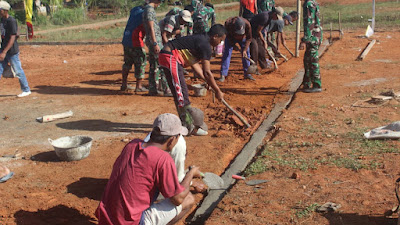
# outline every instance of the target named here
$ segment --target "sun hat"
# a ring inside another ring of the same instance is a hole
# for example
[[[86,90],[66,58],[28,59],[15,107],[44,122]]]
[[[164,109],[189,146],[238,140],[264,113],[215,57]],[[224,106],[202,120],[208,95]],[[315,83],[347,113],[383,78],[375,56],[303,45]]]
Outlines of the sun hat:
[[[186,10],[182,10],[179,14],[181,17],[185,22],[191,23],[193,22],[190,11]]]
[[[277,16],[279,20],[283,20],[284,9],[281,7],[277,7],[276,6],[275,11],[277,14]]]
[[[241,35],[243,35],[245,32],[245,23],[243,19],[239,17],[240,18],[237,18],[234,25],[235,25],[235,33]]]
[[[160,135],[170,136],[174,136],[179,134],[183,135],[187,135],[189,130],[185,127],[183,127],[181,121],[178,116],[175,115],[170,113],[166,113],[158,116],[157,117],[154,121],[153,125],[153,129],[158,128],[160,132]]]
[[[1,9],[9,11],[11,7],[9,3],[5,1],[0,1],[0,9]]]

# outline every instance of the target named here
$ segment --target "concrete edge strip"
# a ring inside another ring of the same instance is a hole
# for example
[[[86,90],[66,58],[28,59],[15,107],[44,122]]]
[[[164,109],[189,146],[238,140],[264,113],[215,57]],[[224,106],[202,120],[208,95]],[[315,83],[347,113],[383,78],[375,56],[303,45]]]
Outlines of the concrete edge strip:
[[[275,105],[268,116],[253,135],[249,141],[243,148],[230,165],[221,176],[225,183],[225,187],[217,190],[210,190],[207,196],[203,200],[200,206],[196,211],[191,221],[193,223],[202,223],[208,219],[214,209],[226,194],[228,190],[232,188],[236,181],[232,179],[232,175],[242,173],[254,157],[259,147],[263,145],[263,141],[269,130],[282,113],[285,108],[290,104],[295,94],[302,82],[304,74],[304,69],[300,69],[293,78],[290,84],[288,94],[286,98]],[[329,41],[325,40],[320,49],[319,56],[321,57],[329,45]]]
[[[117,44],[121,44],[121,41],[111,41],[109,42],[21,42],[17,43],[21,46],[31,45],[108,45]]]

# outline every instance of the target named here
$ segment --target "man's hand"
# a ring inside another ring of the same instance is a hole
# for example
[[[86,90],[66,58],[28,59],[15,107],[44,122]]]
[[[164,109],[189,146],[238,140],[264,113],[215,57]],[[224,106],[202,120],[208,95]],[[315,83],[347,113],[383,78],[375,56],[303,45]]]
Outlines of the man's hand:
[[[193,180],[191,186],[192,188],[193,186],[193,192],[196,193],[202,193],[206,192],[208,188],[203,182],[199,181]]]
[[[304,50],[305,46],[305,43],[303,42],[301,42],[299,48],[299,50]]]
[[[0,54],[0,61],[4,61],[5,57],[6,57],[6,53],[2,52]]]
[[[160,52],[160,48],[157,44],[155,47],[154,45],[154,52],[155,54],[159,54]]]
[[[222,101],[223,97],[224,99],[224,94],[219,90],[215,92],[216,96],[216,98],[220,101]]]
[[[248,58],[247,51],[243,51],[242,53],[242,57],[247,59]]]
[[[200,178],[201,178],[201,173],[199,169],[199,167],[192,165],[193,166],[189,166],[189,173],[190,171],[193,175],[193,177]]]

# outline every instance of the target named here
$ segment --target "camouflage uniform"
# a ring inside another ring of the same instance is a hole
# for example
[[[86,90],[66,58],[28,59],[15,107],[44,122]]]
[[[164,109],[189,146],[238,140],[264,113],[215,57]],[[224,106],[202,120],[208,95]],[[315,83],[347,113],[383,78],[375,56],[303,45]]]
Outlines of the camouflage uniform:
[[[123,69],[125,69],[129,71],[132,67],[134,64],[134,68],[135,78],[139,79],[143,79],[145,74],[146,58],[146,53],[143,47],[132,47],[132,48],[124,46],[124,60]],[[126,85],[126,81],[122,83],[124,84],[125,83]]]
[[[258,13],[260,13],[264,11],[273,11],[273,10],[275,7],[275,1],[273,0],[257,0],[257,5]]]
[[[203,6],[194,13],[192,17],[193,17],[193,33],[195,34],[199,34],[208,32],[210,28],[208,21],[211,20],[211,26],[215,24],[216,18],[215,10],[211,7],[205,6]]]
[[[149,61],[150,65],[149,78],[149,94],[153,94],[157,93],[157,83],[161,74],[161,82],[164,88],[168,87],[167,86],[166,80],[164,76],[163,77],[163,72],[159,69],[158,60],[158,54],[154,54],[154,46],[151,39],[151,31],[150,27],[146,23],[153,20],[153,27],[157,43],[160,49],[164,48],[163,47],[160,28],[156,16],[155,10],[152,6],[147,4],[144,8],[143,17],[143,21],[146,33],[146,37],[145,42],[149,50]]]
[[[203,0],[191,0],[191,4],[194,9],[195,12],[200,9],[203,5]]]
[[[319,18],[320,12],[318,3],[314,0],[306,0],[303,5],[303,14],[304,32],[304,36],[301,41],[306,44],[306,48],[304,58],[304,67],[305,71],[303,80],[303,84],[304,88],[311,88],[311,84],[315,88],[321,88],[321,82],[319,62],[319,56],[318,51],[319,47],[322,42],[322,29]]]

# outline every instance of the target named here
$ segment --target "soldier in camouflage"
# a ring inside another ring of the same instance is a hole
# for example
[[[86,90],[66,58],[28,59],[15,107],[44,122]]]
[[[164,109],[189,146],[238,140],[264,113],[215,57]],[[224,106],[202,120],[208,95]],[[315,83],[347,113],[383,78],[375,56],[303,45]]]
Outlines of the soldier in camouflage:
[[[150,2],[144,6],[143,19],[146,34],[146,38],[145,42],[149,50],[149,61],[150,65],[149,78],[149,95],[155,96],[159,94],[157,90],[157,82],[161,76],[161,85],[164,92],[164,96],[172,96],[167,84],[166,80],[162,73],[163,72],[159,69],[158,60],[158,55],[160,51],[163,47],[160,28],[156,16],[155,8],[159,6],[162,0],[150,0]]]
[[[192,17],[193,17],[193,33],[195,34],[199,34],[206,33],[208,32],[210,28],[209,24],[209,20],[211,20],[211,25],[212,27],[215,23],[216,19],[216,14],[215,12],[212,4],[207,3],[206,6],[203,6],[196,11],[195,12]]]
[[[303,88],[304,92],[309,93],[322,92],[321,83],[319,61],[319,56],[318,51],[319,47],[322,42],[322,28],[320,22],[320,11],[318,3],[314,0],[306,0],[303,5],[303,12],[304,34],[299,49],[302,50],[306,47],[304,58],[304,67],[305,71],[303,81]]]
[[[273,10],[275,7],[275,1],[273,0],[257,0],[257,5],[258,13],[262,13],[264,11],[273,11]]]
[[[194,10],[194,11],[198,11],[202,6],[203,8],[203,0],[191,0],[191,4]]]

